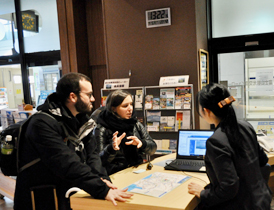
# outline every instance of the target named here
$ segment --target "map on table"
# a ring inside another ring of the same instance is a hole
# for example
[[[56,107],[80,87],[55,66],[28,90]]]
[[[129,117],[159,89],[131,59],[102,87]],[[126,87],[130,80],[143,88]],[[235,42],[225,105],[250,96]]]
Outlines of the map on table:
[[[181,175],[166,173],[158,172],[156,172],[132,184],[127,187],[129,192],[137,193],[146,195],[160,198],[189,179],[191,178],[191,176]]]

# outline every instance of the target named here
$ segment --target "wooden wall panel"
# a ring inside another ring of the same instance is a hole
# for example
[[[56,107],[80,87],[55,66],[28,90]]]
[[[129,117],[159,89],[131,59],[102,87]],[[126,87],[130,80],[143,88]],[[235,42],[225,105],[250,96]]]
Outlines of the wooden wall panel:
[[[206,9],[205,4],[206,0],[199,1],[179,0],[121,0],[117,1],[109,0],[88,0],[84,1],[70,0],[57,0],[59,6],[58,9],[60,29],[61,49],[61,58],[65,65],[63,65],[63,72],[75,71],[84,73],[92,78],[96,100],[96,104],[100,104],[100,90],[103,86],[104,79],[121,78],[128,78],[130,69],[132,73],[130,79],[130,86],[147,86],[158,85],[161,76],[184,75],[190,75],[189,83],[194,84],[194,92],[196,93],[198,89],[198,48],[205,48],[206,33],[205,29]],[[147,29],[145,25],[145,10],[169,7],[171,8],[171,26]],[[195,124],[199,126],[198,120],[195,118]],[[199,12],[198,21],[196,17],[196,12]],[[64,23],[62,15],[66,17]],[[68,53],[64,52],[68,47]],[[86,17],[86,22],[82,19]],[[61,32],[64,29],[68,30]],[[66,67],[68,63],[69,68]]]
[[[102,4],[101,0],[94,0],[90,1],[88,0],[87,3],[86,8],[87,8],[86,12],[87,16],[87,32],[88,36],[89,58],[89,62],[90,66],[99,65],[106,65],[105,39],[104,30],[103,17]]]
[[[62,66],[62,70],[63,74],[70,72],[70,63],[69,46],[67,26],[67,19],[66,6],[66,2],[63,0],[57,0],[58,19],[59,31],[60,43],[60,47]]]
[[[93,88],[95,100],[94,107],[95,109],[99,107],[101,103],[101,93],[100,91],[104,83],[104,79],[108,79],[108,75],[106,65],[106,56],[107,58],[105,47],[106,49],[105,31],[103,19],[102,0],[87,0],[86,3],[87,30],[88,37],[89,67],[92,80],[93,84]]]
[[[71,45],[74,48],[76,48],[76,50],[72,49],[71,51],[76,53],[76,54],[72,56],[77,58],[76,59],[77,66],[74,67],[77,69],[77,72],[89,75],[89,61],[88,42],[86,16],[86,3],[85,1],[73,0],[73,14],[74,18],[73,27],[72,31],[71,29],[72,35],[74,31],[74,36],[75,44]]]
[[[161,76],[184,75],[190,75],[189,83],[197,85],[197,38],[196,29],[195,6],[195,1],[183,0],[138,0],[121,0],[117,1],[109,0],[103,0],[103,4],[105,13],[106,37],[107,41],[107,56],[108,54],[107,65],[110,78],[125,78],[129,77],[128,71],[131,70],[132,74],[130,78],[130,86],[139,86],[158,85]],[[151,28],[146,28],[145,15],[145,10],[170,7],[171,11],[171,26]]]
[[[121,0],[117,1],[109,0],[103,0],[103,5],[105,28],[105,32],[107,43],[106,51],[107,57],[107,68],[110,79],[117,78],[129,78],[129,70],[131,70],[130,82],[130,86],[147,86],[158,85],[160,77],[164,76],[185,75],[189,75],[189,83],[194,85],[194,93],[196,94],[198,90],[198,43],[201,48],[206,46],[206,7],[205,0],[201,1],[177,0]],[[171,11],[171,26],[151,28],[146,28],[145,17],[145,10],[170,7]],[[199,126],[199,118],[195,115],[195,124],[198,129]],[[197,11],[200,12],[198,21],[196,18]]]
[[[207,32],[206,5],[206,1],[204,0],[203,1],[199,0],[195,0],[196,12],[196,24],[197,44],[197,63],[198,69],[197,67],[196,81],[199,81],[199,57],[198,53],[199,49],[203,49],[208,51],[208,46],[207,41],[208,37],[207,36]],[[206,129],[210,129],[210,125],[202,118],[197,114],[195,116],[195,124],[197,128]],[[194,93],[196,94],[199,90],[198,86],[195,86],[194,89]]]
[[[61,51],[62,70],[63,74],[70,72],[78,72],[88,74],[88,58],[87,35],[87,29],[86,20],[85,9],[85,1],[69,0],[57,0],[58,19],[59,27]]]
[[[106,66],[104,65],[98,65],[96,66],[92,66],[91,68],[91,72],[93,80],[93,87],[94,95],[95,99],[94,108],[95,109],[99,107],[100,107],[101,101],[101,93],[100,91],[102,87],[103,89],[104,79],[107,78],[106,70]]]

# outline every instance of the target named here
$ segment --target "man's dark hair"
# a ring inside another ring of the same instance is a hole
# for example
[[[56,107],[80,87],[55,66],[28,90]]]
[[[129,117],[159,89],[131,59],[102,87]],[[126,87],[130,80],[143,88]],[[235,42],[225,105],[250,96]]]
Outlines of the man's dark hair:
[[[69,96],[71,92],[76,93],[74,94],[79,95],[79,93],[81,90],[79,82],[81,80],[85,80],[91,82],[90,78],[83,74],[79,73],[68,73],[61,77],[62,78],[58,81],[56,89],[56,93],[57,95],[63,103],[65,103]]]

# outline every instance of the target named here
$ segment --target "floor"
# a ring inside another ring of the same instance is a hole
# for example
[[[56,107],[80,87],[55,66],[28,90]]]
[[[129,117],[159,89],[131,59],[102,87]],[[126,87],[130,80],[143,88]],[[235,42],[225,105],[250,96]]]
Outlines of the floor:
[[[0,199],[0,210],[13,210],[13,201],[5,197],[2,199]],[[274,198],[273,196],[271,206],[271,210],[274,210]]]
[[[13,210],[13,201],[5,197],[2,199],[0,199],[0,210]]]

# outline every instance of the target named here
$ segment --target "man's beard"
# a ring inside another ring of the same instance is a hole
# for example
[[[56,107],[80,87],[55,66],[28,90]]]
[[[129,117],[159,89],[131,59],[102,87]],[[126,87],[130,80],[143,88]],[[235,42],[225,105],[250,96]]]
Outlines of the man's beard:
[[[79,97],[75,105],[75,107],[77,111],[77,112],[81,113],[85,113],[90,115],[92,111],[92,109],[90,105],[90,103],[84,103],[81,99],[80,97]]]

